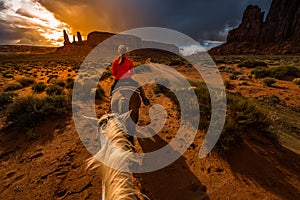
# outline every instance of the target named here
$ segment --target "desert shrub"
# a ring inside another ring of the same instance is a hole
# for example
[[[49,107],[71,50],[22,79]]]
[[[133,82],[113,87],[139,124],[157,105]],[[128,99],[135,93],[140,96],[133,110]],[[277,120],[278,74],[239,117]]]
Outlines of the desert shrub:
[[[293,80],[293,84],[294,82],[295,84],[300,86],[300,78],[296,78]]]
[[[72,89],[74,85],[74,79],[70,77],[68,78],[67,78],[65,87],[68,89]]]
[[[235,74],[232,74],[229,76],[230,80],[237,80],[238,78],[239,77]]]
[[[33,84],[35,81],[33,78],[27,77],[19,77],[21,78],[17,78],[16,81],[20,83],[23,87],[26,87]]]
[[[229,89],[234,89],[234,85],[232,84],[231,84],[230,80],[225,80],[224,84],[225,88],[231,90]]]
[[[267,68],[259,68],[257,69],[253,70],[255,71],[250,72],[255,75],[256,78],[262,78],[270,76],[270,70]]]
[[[43,82],[37,82],[39,83],[34,83],[32,86],[32,90],[35,92],[39,93],[44,91],[46,88],[46,84]]]
[[[229,93],[227,96],[227,100],[228,108],[224,127],[219,140],[216,147],[220,151],[224,151],[228,150],[237,145],[241,143],[242,139],[242,134],[246,132],[251,128],[260,130],[260,131],[264,129],[265,125],[265,117],[262,113],[253,102],[247,99],[243,99],[241,96],[235,95]],[[191,84],[196,87],[194,89],[196,96],[197,94],[198,101],[200,108],[201,115],[199,127],[200,129],[207,130],[210,122],[211,110],[211,106],[210,95],[208,89],[205,84]]]
[[[247,132],[247,130],[252,129],[257,129],[263,132],[266,123],[264,114],[260,111],[254,103],[249,100],[243,98],[239,96],[231,94],[227,94],[227,99],[229,107],[228,107],[226,119],[224,127],[219,140],[218,139],[217,148],[222,151],[226,151],[237,145],[242,141],[241,137],[243,133]]]
[[[176,66],[184,64],[184,61],[183,60],[178,58],[179,59],[174,59],[170,61],[169,66]]]
[[[3,92],[1,93],[0,94],[0,110],[3,110],[6,106],[7,105],[13,102],[14,97],[19,96],[16,93],[12,92]]]
[[[2,72],[3,77],[8,78],[14,78],[13,72],[9,70],[5,71]]]
[[[61,115],[71,107],[69,98],[65,96],[59,95],[61,96],[47,96],[43,98],[36,98],[32,96],[21,97],[16,99],[7,109],[7,122],[11,123],[17,127],[25,131],[26,133],[31,131],[38,126],[40,122],[48,116],[53,115]]]
[[[247,99],[244,99],[238,95],[234,95],[229,93],[227,97],[228,108],[224,127],[219,140],[216,147],[220,151],[226,151],[230,149],[235,146],[240,144],[242,140],[242,134],[246,132],[251,128],[260,130],[261,132],[265,126],[265,117],[262,113],[253,102]],[[205,84],[197,84],[194,90],[197,96],[201,114],[199,129],[207,130],[210,122],[211,110],[211,106],[210,95],[208,90]]]
[[[233,75],[239,75],[243,73],[240,72],[235,70],[233,71],[232,72]]]
[[[286,103],[279,98],[278,96],[274,95],[270,96],[263,96],[257,99],[260,101],[260,102],[269,106],[275,107],[278,106],[286,106]]]
[[[102,99],[104,97],[105,93],[101,86],[99,85],[95,86],[96,81],[91,80],[89,79],[90,80],[86,80],[83,82],[76,82],[75,85],[76,87],[76,91],[73,91],[73,96],[74,94],[76,98],[83,99],[92,98],[94,97],[98,99]]]
[[[222,66],[218,67],[218,68],[220,72],[224,72],[226,68],[225,66]]]
[[[24,87],[19,83],[17,82],[11,82],[13,83],[9,83],[4,86],[4,91],[11,91],[21,89]]]
[[[277,82],[276,79],[272,78],[268,78],[270,77],[266,78],[263,80],[263,85],[270,87]]]
[[[239,132],[239,128],[235,120],[231,117],[227,115],[225,121],[224,127],[216,146],[218,150],[222,152],[230,150],[233,147],[238,145],[242,142],[242,138]]]
[[[206,130],[207,130],[209,125],[211,114],[211,104],[209,91],[206,85],[202,83],[198,83],[190,82],[193,87],[194,87],[194,91],[197,97],[199,106],[200,108],[200,118],[199,129]]]
[[[262,67],[266,67],[267,65],[267,63],[260,61],[248,61],[241,63],[237,66],[240,67],[253,68],[260,67],[258,66]]]
[[[278,79],[283,80],[287,79],[291,77],[292,79],[295,78],[300,77],[300,68],[293,66],[282,66],[278,67],[270,68],[271,72],[271,77]]]
[[[249,85],[247,81],[243,81],[239,84],[241,85],[244,85],[245,86]]]
[[[226,58],[221,58],[217,59],[215,58],[213,59],[216,64],[226,64],[227,63],[225,59]]]
[[[64,89],[64,88],[58,85],[50,85],[46,87],[46,93],[49,95],[61,95],[63,93]]]
[[[64,88],[66,84],[64,80],[60,79],[52,79],[50,82],[51,84],[59,86],[63,88]]]
[[[3,75],[5,78],[14,78],[14,75],[12,74],[7,74]]]
[[[260,68],[253,71],[253,74],[254,72],[256,78],[261,78],[270,77],[275,78],[281,80],[291,79],[300,77],[300,69],[299,67],[291,66],[278,66],[280,67],[264,68]]]

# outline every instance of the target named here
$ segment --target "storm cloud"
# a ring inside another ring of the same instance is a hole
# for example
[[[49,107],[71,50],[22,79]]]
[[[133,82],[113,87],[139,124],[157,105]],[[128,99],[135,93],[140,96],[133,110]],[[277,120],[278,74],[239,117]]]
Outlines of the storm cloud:
[[[255,4],[260,6],[263,11],[267,12],[270,6],[271,0],[203,0],[192,0],[188,1],[180,0],[112,0],[66,0],[62,1],[44,0],[31,0],[38,3],[48,11],[52,13],[57,20],[67,25],[69,34],[74,34],[79,30],[85,37],[89,32],[96,31],[105,31],[118,33],[132,28],[152,26],[174,29],[190,36],[196,40],[207,40],[224,41],[229,30],[237,26],[241,20],[243,12],[248,4]],[[28,17],[37,17],[36,13],[27,9],[21,8],[16,9],[17,14]],[[5,11],[5,0],[4,5],[0,5]],[[0,34],[2,40],[4,34]]]

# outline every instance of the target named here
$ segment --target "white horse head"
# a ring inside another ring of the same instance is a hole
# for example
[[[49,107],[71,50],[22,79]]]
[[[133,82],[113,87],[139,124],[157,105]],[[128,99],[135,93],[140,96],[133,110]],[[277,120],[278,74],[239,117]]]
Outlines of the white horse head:
[[[129,171],[129,161],[132,160],[132,156],[133,152],[131,144],[127,138],[127,131],[125,125],[125,121],[130,115],[130,111],[126,113],[121,115],[115,114],[106,114],[102,116],[99,120],[94,118],[84,117],[91,121],[96,122],[97,120],[98,128],[98,132],[100,135],[101,148],[99,152],[95,155],[87,160],[88,169],[89,168],[93,169],[98,168],[102,176],[102,200],[137,200],[136,191],[133,187],[132,180],[132,175]]]

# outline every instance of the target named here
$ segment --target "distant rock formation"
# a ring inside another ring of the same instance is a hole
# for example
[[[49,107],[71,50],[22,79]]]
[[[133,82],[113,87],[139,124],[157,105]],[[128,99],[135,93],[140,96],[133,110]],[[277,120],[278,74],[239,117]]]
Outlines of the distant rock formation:
[[[77,34],[78,44],[82,44],[83,42],[82,37],[80,32],[78,30]]]
[[[64,42],[64,44],[65,46],[70,44],[69,38],[65,30],[63,30]]]
[[[242,23],[236,28],[229,32],[226,43],[209,51],[212,54],[300,54],[300,0],[273,0],[265,22],[263,21],[264,17],[264,14],[258,6],[249,5],[246,9],[243,16]]]
[[[105,45],[109,48],[115,51],[120,44],[126,45],[130,49],[128,50],[146,48],[155,46],[156,47],[168,51],[179,53],[179,49],[177,46],[169,44],[161,43],[150,41],[142,41],[142,39],[138,37],[130,35],[117,35],[112,33],[95,31],[88,34],[87,40],[83,40],[80,32],[77,32],[77,41],[75,41],[75,36],[73,36],[73,41],[74,42],[70,43],[69,38],[65,30],[63,32],[65,41],[64,42],[64,46],[57,48],[57,53],[64,54],[75,54],[79,55],[84,54],[88,54],[92,50],[98,45],[109,38],[115,36],[112,40],[109,40],[109,43],[105,41]]]

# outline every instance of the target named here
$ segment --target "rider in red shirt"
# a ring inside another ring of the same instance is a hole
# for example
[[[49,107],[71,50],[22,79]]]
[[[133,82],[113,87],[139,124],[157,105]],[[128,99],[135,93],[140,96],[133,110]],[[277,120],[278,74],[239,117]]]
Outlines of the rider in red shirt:
[[[134,66],[132,61],[123,55],[123,56],[121,55],[114,60],[112,64],[112,73],[115,78],[115,80],[119,80],[122,78],[131,78],[131,75],[134,75]]]
[[[119,82],[119,85],[128,85],[128,84],[136,87],[139,88],[140,94],[145,105],[149,105],[149,101],[146,97],[143,88],[139,85],[140,84],[132,79],[131,80],[131,76],[135,74],[134,69],[134,65],[132,61],[125,56],[128,50],[126,46],[122,45],[120,45],[118,49],[119,56],[113,61],[112,66],[112,73],[115,79],[115,80],[111,88],[111,94],[117,83]]]

